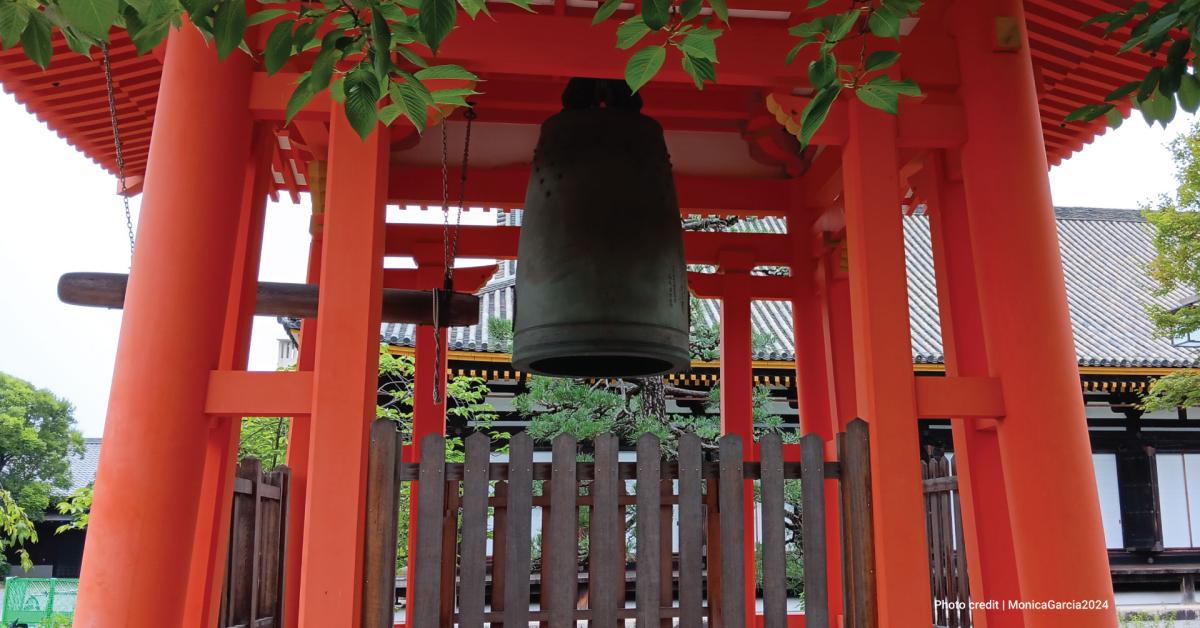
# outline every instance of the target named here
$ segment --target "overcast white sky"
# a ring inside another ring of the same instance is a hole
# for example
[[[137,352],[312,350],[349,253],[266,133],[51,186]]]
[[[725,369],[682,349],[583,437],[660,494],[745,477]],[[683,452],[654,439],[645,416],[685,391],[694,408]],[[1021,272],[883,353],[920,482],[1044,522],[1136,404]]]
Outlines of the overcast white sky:
[[[86,436],[101,436],[120,320],[120,312],[61,305],[54,292],[59,275],[73,271],[128,272],[128,244],[122,206],[116,194],[116,180],[49,130],[5,92],[0,94],[0,209],[0,370],[51,390],[74,403],[79,426]],[[1177,120],[1168,130],[1148,129],[1140,119],[1132,119],[1050,173],[1057,205],[1131,208],[1173,189],[1173,167],[1164,144],[1192,124],[1191,117]],[[308,201],[295,205],[283,198],[269,206],[260,279],[303,282],[307,247]],[[256,318],[251,354],[251,369],[272,371],[281,330],[272,318]],[[437,213],[393,210],[388,220],[441,220]],[[491,222],[493,216],[477,211],[464,214],[464,223]]]

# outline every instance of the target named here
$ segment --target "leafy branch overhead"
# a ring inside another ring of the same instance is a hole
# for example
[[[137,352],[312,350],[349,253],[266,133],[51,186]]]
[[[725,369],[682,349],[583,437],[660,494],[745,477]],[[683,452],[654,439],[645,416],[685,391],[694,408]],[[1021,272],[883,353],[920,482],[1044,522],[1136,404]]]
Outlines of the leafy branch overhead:
[[[1192,68],[1195,52],[1200,50],[1200,3],[1195,0],[1174,0],[1152,9],[1148,2],[1137,1],[1125,9],[1102,14],[1087,21],[1084,25],[1102,25],[1105,38],[1116,35],[1126,38],[1117,52],[1139,50],[1160,62],[1143,77],[1126,83],[1109,92],[1102,103],[1092,103],[1078,108],[1065,117],[1064,124],[1076,121],[1092,121],[1103,116],[1111,127],[1119,126],[1123,119],[1122,104],[1127,103],[1140,111],[1147,124],[1160,123],[1165,127],[1175,116],[1179,109],[1194,114],[1200,107],[1200,78]]]
[[[809,63],[808,74],[813,93],[812,98],[801,113],[799,139],[805,147],[824,122],[838,97],[844,91],[852,91],[863,104],[897,115],[900,96],[921,96],[920,87],[910,79],[896,80],[887,72],[900,58],[899,51],[892,49],[869,51],[871,37],[883,40],[899,40],[902,33],[902,20],[916,14],[922,5],[922,0],[854,0],[848,11],[826,15],[792,26],[788,32],[799,39],[785,59],[790,65],[802,50],[811,45],[818,46],[817,57]],[[825,4],[828,0],[809,0],[808,8],[813,9]]]
[[[465,105],[481,79],[459,65],[432,63],[460,19],[491,17],[486,0],[313,0],[298,3],[279,0],[0,0],[0,44],[7,49],[19,44],[30,59],[44,69],[53,62],[53,32],[57,28],[73,51],[87,55],[107,43],[114,28],[126,31],[140,54],[157,47],[171,30],[189,20],[213,45],[221,60],[238,50],[258,57],[268,75],[288,69],[300,73],[286,109],[289,121],[322,90],[342,106],[353,128],[365,138],[379,122],[389,125],[402,116],[422,132],[433,117],[440,118]],[[804,46],[817,43],[821,52],[808,70],[816,94],[805,114],[805,144],[822,121],[841,90],[854,91],[865,104],[895,113],[899,96],[919,95],[919,88],[909,80],[897,80],[884,73],[900,55],[888,49],[866,55],[868,38],[899,39],[902,20],[918,11],[922,0],[851,0],[850,11],[819,17],[790,29],[801,40],[786,59],[789,64]],[[718,40],[731,25],[727,0],[644,0],[638,13],[623,20],[615,31],[618,50],[634,49],[625,67],[626,80],[635,92],[655,77],[676,52],[682,69],[700,89],[717,81]],[[602,0],[594,15],[594,25],[610,19],[621,8],[621,0]],[[262,51],[252,50],[245,38],[251,27],[261,27],[266,35]],[[840,44],[854,40],[859,42],[857,60],[839,59]],[[505,0],[531,12],[531,0]],[[809,0],[807,9],[818,9],[826,0]]]

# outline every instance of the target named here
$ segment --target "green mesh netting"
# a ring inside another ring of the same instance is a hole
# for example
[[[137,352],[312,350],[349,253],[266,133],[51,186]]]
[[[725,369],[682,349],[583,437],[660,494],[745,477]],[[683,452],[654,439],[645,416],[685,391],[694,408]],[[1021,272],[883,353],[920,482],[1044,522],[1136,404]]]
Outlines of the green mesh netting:
[[[42,628],[64,628],[70,626],[74,612],[78,583],[78,579],[8,578],[5,582],[3,606],[3,613],[0,617],[0,626],[8,627],[14,624]]]

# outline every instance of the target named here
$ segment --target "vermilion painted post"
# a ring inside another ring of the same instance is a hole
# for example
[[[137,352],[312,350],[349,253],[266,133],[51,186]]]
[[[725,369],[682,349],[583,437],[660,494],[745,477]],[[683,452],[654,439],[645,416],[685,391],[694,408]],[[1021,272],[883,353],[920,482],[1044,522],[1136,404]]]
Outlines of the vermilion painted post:
[[[301,570],[299,620],[300,626],[341,626],[356,628],[361,624],[361,594],[363,575],[363,529],[368,427],[375,415],[384,241],[384,208],[389,159],[389,132],[378,126],[365,141],[359,138],[339,109],[331,117],[320,298],[316,344],[305,521]]]
[[[235,54],[221,64],[196,29],[187,25],[171,34],[165,58],[146,176],[137,249],[127,292],[104,436],[105,452],[100,462],[76,608],[75,625],[85,627],[127,626],[131,628],[188,625],[197,619],[184,616],[191,544],[199,513],[208,423],[204,408],[209,371],[218,367],[246,165],[250,152],[252,122],[248,105],[251,58]]]
[[[831,402],[837,432],[843,432],[851,420],[858,416],[856,392],[850,296],[848,276],[841,272],[843,248],[834,248],[822,257],[822,269],[824,273],[825,289],[824,302],[826,323],[828,327],[829,355],[835,395]]]
[[[403,448],[404,461],[418,462],[421,441],[429,434],[445,435],[446,426],[446,405],[445,401],[448,348],[448,330],[420,324],[416,330],[414,358],[413,440]],[[418,289],[443,288],[445,266],[441,243],[434,245],[419,244],[414,258],[418,264]],[[419,506],[416,481],[409,485],[409,539],[407,575],[415,573],[413,567],[417,551],[415,531]],[[413,625],[414,602],[412,580],[408,578],[406,592],[406,625]],[[434,402],[433,389],[435,382],[440,385],[439,402]]]
[[[897,166],[895,117],[852,100],[849,104],[849,139],[843,154],[843,166],[849,261],[851,312],[858,412],[869,422],[877,591],[878,625],[884,628],[907,628],[930,622],[930,594],[924,501],[918,455],[919,444],[908,310],[907,282]]]
[[[206,448],[205,474],[190,571],[186,616],[199,618],[203,627],[216,621],[228,558],[228,548],[234,474],[237,462],[237,449],[240,436],[241,416],[215,416],[211,418]],[[273,180],[270,169],[271,157],[276,140],[270,124],[260,123],[256,126],[252,155],[247,165],[239,221],[234,263],[218,368],[222,370],[245,370],[248,361],[267,199]]]
[[[792,301],[797,399],[800,412],[801,432],[818,434],[826,443],[833,443],[837,420],[831,402],[836,393],[833,387],[832,365],[829,354],[829,330],[824,310],[824,273],[818,261],[814,244],[815,236],[806,217],[795,212],[788,218],[788,232],[796,255],[791,271],[795,286],[795,294]],[[834,617],[841,613],[841,567],[840,518],[834,515],[839,510],[839,494],[836,478],[826,481],[826,566],[828,582],[829,612]]]
[[[752,296],[748,279],[753,266],[752,255],[739,251],[725,251],[720,256],[720,272],[724,275],[722,287],[722,309],[720,323],[720,399],[721,433],[741,435],[746,460],[758,460],[753,421],[753,369],[751,312]],[[745,494],[744,523],[745,561],[745,587],[747,624],[754,626],[757,600],[755,571],[756,529],[755,507],[753,486],[748,482]]]
[[[292,418],[289,431],[287,461],[290,470],[288,504],[288,514],[283,613],[284,628],[298,628],[299,622],[300,587],[304,527],[306,508],[311,415],[299,415]],[[310,168],[309,183],[312,191],[313,221],[310,227],[311,236],[306,279],[306,283],[318,283],[322,256],[322,227],[324,200],[324,172],[322,163],[319,176],[321,181],[320,187],[314,187],[314,170]],[[316,335],[319,322],[315,319],[306,319],[301,322],[297,371],[312,371],[315,361]]]
[[[1020,599],[1020,595],[1000,450],[995,429],[983,429],[973,422],[957,420],[952,423],[969,581],[972,600]],[[989,375],[964,197],[961,182],[943,181],[936,159],[925,166],[932,170],[929,219],[947,376],[985,376]],[[974,624],[980,628],[1010,628],[1024,625],[1020,611],[999,608],[978,610],[973,613]]]
[[[1007,416],[997,426],[1022,598],[1030,601],[1091,600],[1107,609],[1074,611],[1030,610],[1025,613],[1026,627],[1078,628],[1116,625],[1113,595],[1086,421],[1082,402],[1047,170],[1047,163],[1023,6],[1019,0],[956,3],[952,20],[961,70],[960,97],[964,106],[968,138],[962,150],[963,177],[990,373],[1002,379]]]

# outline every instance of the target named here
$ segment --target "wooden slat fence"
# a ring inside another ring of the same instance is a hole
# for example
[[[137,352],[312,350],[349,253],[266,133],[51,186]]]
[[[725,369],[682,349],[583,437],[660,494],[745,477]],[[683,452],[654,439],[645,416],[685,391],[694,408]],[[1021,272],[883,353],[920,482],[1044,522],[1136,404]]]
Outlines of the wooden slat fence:
[[[922,473],[926,506],[934,626],[941,628],[968,628],[972,626],[966,558],[964,547],[957,472],[955,463],[943,456],[922,461]]]
[[[282,464],[264,475],[258,459],[246,458],[237,467],[234,486],[229,554],[219,622],[220,628],[277,628],[282,626],[284,563],[286,556],[287,505],[290,475],[290,470]]]
[[[785,628],[787,620],[784,484],[800,480],[803,492],[803,549],[805,556],[806,627],[828,628],[824,489],[828,478],[843,479],[843,528],[855,541],[847,553],[863,571],[847,579],[847,605],[856,608],[856,619],[847,628],[875,627],[866,423],[857,420],[840,440],[841,462],[823,461],[824,442],[812,434],[801,441],[801,461],[785,461],[783,442],[775,435],[759,439],[760,461],[744,461],[742,439],[729,434],[719,440],[719,455],[704,452],[697,435],[682,436],[675,461],[663,458],[657,437],[646,434],[637,443],[637,462],[619,462],[617,437],[602,435],[586,445],[587,459],[575,439],[563,434],[553,441],[551,463],[533,463],[533,440],[523,432],[510,439],[507,463],[491,463],[489,438],[478,433],[465,440],[465,463],[446,463],[444,438],[434,435],[423,439],[419,465],[397,462],[398,438],[390,424],[374,426],[368,489],[371,495],[394,495],[396,480],[415,483],[419,507],[416,517],[417,552],[408,580],[413,590],[415,628],[504,626],[508,628],[553,627],[625,628],[633,619],[638,627],[700,626],[742,628],[748,625],[744,585],[747,576],[744,551],[743,509],[751,506],[755,480],[762,496],[762,562],[765,628]],[[379,516],[373,504],[368,511],[364,627],[392,627],[391,571],[396,551],[368,539],[395,529],[396,519]],[[540,572],[534,570],[535,545],[531,536],[535,509],[541,509]],[[633,597],[626,599],[626,569],[631,561],[636,572]],[[533,580],[540,581],[539,596],[530,595]],[[864,465],[859,472],[841,472],[852,464]]]

